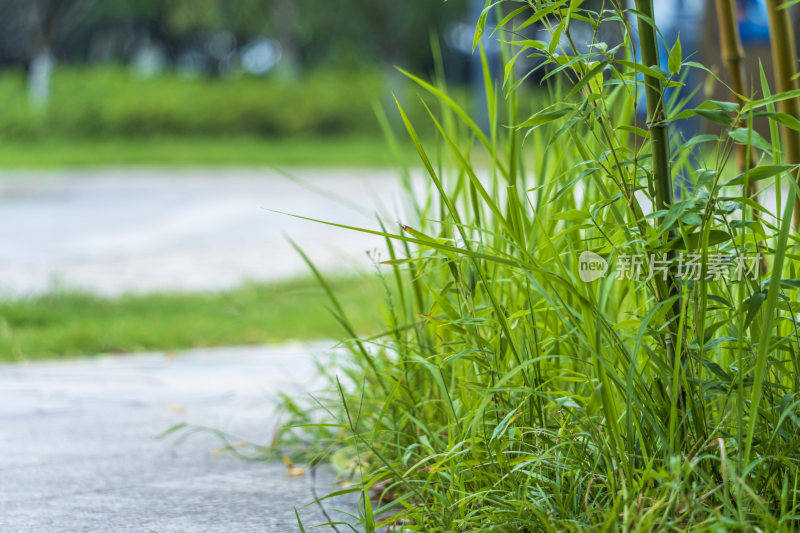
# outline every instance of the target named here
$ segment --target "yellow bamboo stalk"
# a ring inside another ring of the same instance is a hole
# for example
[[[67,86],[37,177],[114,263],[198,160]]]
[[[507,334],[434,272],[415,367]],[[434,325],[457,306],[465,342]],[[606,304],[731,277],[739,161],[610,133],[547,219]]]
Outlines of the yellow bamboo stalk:
[[[730,85],[735,99],[741,104],[743,96],[748,96],[745,81],[745,70],[744,61],[745,55],[740,36],[736,16],[736,0],[714,0],[717,14],[720,40],[722,58],[726,66],[730,79]],[[735,149],[736,162],[740,173],[745,172],[747,164],[747,146],[739,143]],[[758,188],[756,183],[750,183],[747,192],[750,197],[756,196]],[[750,166],[754,165],[756,161],[751,150],[750,159]]]
[[[797,57],[795,39],[789,7],[780,10],[779,6],[786,0],[767,0],[767,6],[775,87],[777,92],[785,92],[799,88],[797,80],[793,80],[797,63]],[[800,132],[782,125],[781,132],[784,163],[800,164]],[[796,118],[800,118],[800,98],[792,98],[778,102],[778,110]],[[800,198],[795,196],[794,227],[800,229]]]
[[[745,53],[740,37],[736,14],[736,0],[715,0],[719,31],[722,58],[726,66],[730,79],[730,87],[737,102],[743,104],[743,97],[749,96],[745,80]],[[753,148],[738,143],[735,147],[735,155],[738,171],[742,173],[757,163]],[[758,196],[759,188],[756,182],[748,183],[746,195],[751,198]],[[762,258],[760,265],[761,272],[767,272],[766,258]],[[755,209],[752,216],[757,220],[761,214]],[[758,248],[762,247],[764,243],[758,242]]]

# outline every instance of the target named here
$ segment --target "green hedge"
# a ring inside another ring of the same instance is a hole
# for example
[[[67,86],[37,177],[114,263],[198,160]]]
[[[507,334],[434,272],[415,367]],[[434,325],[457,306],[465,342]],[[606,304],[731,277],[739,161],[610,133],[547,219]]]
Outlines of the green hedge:
[[[380,133],[372,108],[372,102],[386,99],[389,95],[380,73],[312,73],[298,81],[290,82],[272,77],[240,77],[232,79],[199,79],[170,74],[148,79],[139,78],[120,67],[71,68],[61,67],[54,72],[49,103],[45,110],[32,110],[28,104],[25,75],[18,71],[7,71],[0,76],[0,98],[4,104],[0,116],[0,137],[8,139],[35,139],[47,137],[85,137],[174,135],[247,135],[266,136],[323,135],[353,133]]]

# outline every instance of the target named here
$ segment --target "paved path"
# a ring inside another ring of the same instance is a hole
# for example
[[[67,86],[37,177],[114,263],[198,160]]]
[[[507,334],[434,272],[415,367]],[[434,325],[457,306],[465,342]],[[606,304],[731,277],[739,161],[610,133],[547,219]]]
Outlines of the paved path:
[[[307,268],[285,238],[290,235],[326,271],[370,266],[365,251],[383,245],[379,238],[273,213],[270,209],[352,225],[375,227],[375,210],[395,213],[400,191],[394,171],[363,169],[338,170],[298,169],[291,171],[301,182],[293,181],[273,170],[241,169],[118,169],[112,168],[45,172],[3,172],[0,176],[0,295],[21,295],[45,291],[54,286],[76,287],[110,295],[131,291],[216,289],[230,287],[247,280],[275,280],[307,273]]]
[[[253,442],[269,443],[276,423],[275,400],[278,390],[298,394],[320,387],[310,353],[326,354],[327,344],[194,350],[170,356],[157,353],[54,362],[0,365],[0,532],[111,532],[298,532],[294,509],[312,500],[309,476],[288,478],[284,464],[243,462],[227,453],[217,457],[210,453],[222,445],[211,433],[195,433],[181,440],[175,437],[157,438],[162,431],[180,422],[214,427]],[[317,506],[299,509],[306,525],[326,522]],[[318,480],[322,494],[333,488],[329,477]],[[335,504],[347,508],[349,501]]]

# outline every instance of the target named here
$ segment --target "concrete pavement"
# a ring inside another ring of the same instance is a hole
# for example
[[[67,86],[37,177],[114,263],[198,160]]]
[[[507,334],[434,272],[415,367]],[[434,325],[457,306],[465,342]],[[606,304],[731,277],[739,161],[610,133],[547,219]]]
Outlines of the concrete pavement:
[[[0,532],[103,531],[213,532],[296,531],[295,506],[308,526],[327,521],[317,506],[300,507],[313,499],[309,476],[287,478],[284,464],[243,462],[229,454],[210,455],[223,444],[211,433],[194,433],[183,439],[157,437],[166,429],[180,422],[216,428],[245,441],[269,443],[276,425],[275,400],[278,390],[297,396],[321,386],[311,359],[315,353],[327,360],[331,343],[308,345],[195,350],[173,355],[155,353],[0,366]],[[305,249],[321,269],[329,272],[371,267],[365,250],[383,248],[383,239],[277,214],[270,209],[357,226],[377,228],[374,212],[398,213],[402,196],[393,170],[295,170],[296,181],[270,169],[111,169],[3,173],[0,177],[0,297],[31,295],[57,288],[76,288],[109,296],[128,292],[217,290],[249,281],[271,281],[307,274],[307,268],[285,238],[289,236]],[[352,499],[330,501],[328,507],[355,510]],[[319,494],[333,489],[330,474],[319,479]]]
[[[246,441],[269,444],[276,424],[275,399],[279,390],[297,396],[324,385],[315,372],[312,353],[328,362],[330,343],[270,347],[250,347],[195,350],[169,355],[154,353],[62,361],[0,365],[0,532],[191,532],[298,532],[293,508],[297,507],[306,526],[326,522],[318,506],[301,507],[313,500],[309,476],[287,477],[287,468],[281,463],[245,462],[229,454],[212,455],[223,443],[211,433],[193,433],[187,436],[158,438],[166,429],[180,422],[216,428]],[[317,479],[320,495],[335,489],[330,474]],[[352,499],[337,500],[326,506],[354,511]],[[344,515],[332,513],[333,519],[345,519]]]
[[[285,237],[293,238],[326,271],[344,271],[371,266],[364,251],[384,247],[380,238],[278,214],[274,210],[346,224],[376,228],[375,211],[396,213],[401,196],[395,172],[390,169],[293,169],[294,181],[271,169],[224,168],[170,169],[148,168],[105,168],[78,170],[2,172],[0,182],[0,295],[15,296],[44,292],[54,287],[78,288],[109,295],[131,292],[171,290],[193,291],[228,288],[246,281],[268,281],[308,274],[307,268]],[[391,222],[400,218],[395,214],[388,217]]]

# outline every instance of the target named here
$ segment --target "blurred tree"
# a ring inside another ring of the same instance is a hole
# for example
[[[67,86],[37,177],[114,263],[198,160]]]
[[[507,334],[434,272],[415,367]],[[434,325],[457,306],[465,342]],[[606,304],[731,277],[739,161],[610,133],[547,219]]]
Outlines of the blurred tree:
[[[278,39],[282,50],[282,60],[280,68],[281,72],[289,78],[293,78],[298,75],[300,67],[299,48],[297,32],[298,30],[297,11],[295,5],[295,0],[275,0],[275,18],[276,22]]]
[[[296,32],[297,24],[296,17],[295,0],[173,0],[166,4],[165,19],[167,27],[176,35],[185,36],[207,35],[223,31],[230,32],[241,40],[275,34],[281,47],[282,59],[279,70],[293,77],[299,70],[299,56]]]
[[[171,32],[182,37],[227,30],[241,38],[274,35],[281,45],[283,57],[281,68],[292,75],[302,66],[317,64],[339,66],[347,62],[351,66],[380,62],[391,65],[400,64],[413,68],[430,62],[429,35],[431,31],[443,28],[447,22],[465,17],[467,0],[452,0],[445,2],[426,0],[340,0],[334,5],[320,5],[319,0],[172,0],[163,5],[163,15]]]
[[[440,32],[451,22],[465,19],[467,0],[404,0],[337,0],[336,5],[313,0],[0,0],[0,63],[23,63],[28,71],[30,100],[39,107],[47,101],[51,72],[56,61],[131,61],[144,41],[162,49],[168,62],[174,62],[191,50],[208,55],[213,40],[221,35],[232,36],[236,52],[248,42],[272,38],[279,42],[283,54],[277,70],[292,76],[307,68],[360,68],[364,66],[399,64],[413,71],[427,70],[431,64],[429,37],[432,31]]]
[[[21,46],[26,52],[27,59],[29,98],[32,105],[36,107],[43,107],[48,99],[51,75],[55,60],[54,51],[67,36],[81,25],[86,19],[97,0],[3,0],[1,7],[2,15],[16,20],[19,33],[16,37],[21,41]]]
[[[358,64],[379,62],[389,65],[399,64],[414,70],[430,66],[430,32],[444,29],[448,22],[463,19],[467,12],[467,0],[450,0],[446,2],[431,0],[407,0],[400,2],[393,0],[339,0],[334,8],[320,9],[319,0],[296,0],[299,21],[306,36],[306,54],[324,58],[325,62],[349,61]]]

